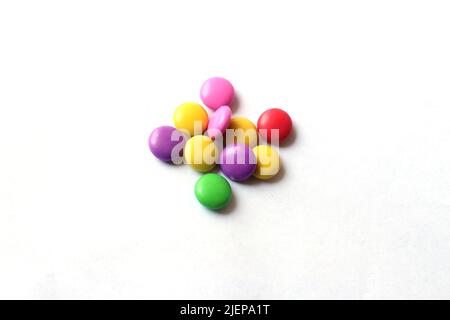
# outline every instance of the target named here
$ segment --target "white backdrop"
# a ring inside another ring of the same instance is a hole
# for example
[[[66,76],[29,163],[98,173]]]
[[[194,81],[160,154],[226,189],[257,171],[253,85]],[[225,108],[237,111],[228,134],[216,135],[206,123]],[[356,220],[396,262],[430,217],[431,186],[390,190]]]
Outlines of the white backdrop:
[[[265,298],[450,298],[450,3],[441,1],[190,1],[2,1],[0,5],[0,298]],[[184,101],[197,101],[201,83],[210,76],[224,76],[234,84],[239,98],[233,112],[256,120],[260,113],[271,106],[286,109],[294,120],[295,134],[280,151],[285,172],[273,182],[232,184],[235,200],[226,214],[216,214],[200,207],[192,192],[198,174],[186,166],[172,167],[157,161],[148,150],[147,137],[154,127],[165,124],[171,125],[174,108]]]

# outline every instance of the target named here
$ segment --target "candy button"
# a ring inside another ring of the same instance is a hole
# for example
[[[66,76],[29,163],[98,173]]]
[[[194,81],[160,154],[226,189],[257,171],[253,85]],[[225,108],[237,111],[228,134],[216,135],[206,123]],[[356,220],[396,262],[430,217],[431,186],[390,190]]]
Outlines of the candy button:
[[[250,149],[257,145],[258,138],[257,129],[255,125],[251,121],[246,118],[242,117],[233,117],[230,121],[228,128],[231,131],[227,131],[227,144],[234,143],[243,143],[249,145]]]
[[[170,126],[162,126],[153,130],[149,137],[148,142],[149,147],[154,156],[163,161],[171,161],[175,163],[179,163],[180,153],[182,153],[183,148],[185,140],[184,136],[181,132],[174,128]]]
[[[207,132],[209,136],[213,139],[215,139],[218,134],[220,134],[224,133],[228,126],[230,121],[231,115],[232,114],[231,109],[227,106],[221,106],[210,116],[208,124],[208,128]]]
[[[230,201],[232,196],[231,186],[227,180],[223,177],[215,173],[209,173],[200,177],[196,183],[194,189],[195,195],[199,202],[204,206],[210,209],[216,210],[224,208]]]
[[[190,134],[189,136],[200,135],[204,132],[207,127],[208,123],[208,115],[204,108],[200,105],[196,103],[191,102],[187,102],[182,104],[176,108],[173,118],[174,123],[176,128]]]
[[[194,169],[198,171],[203,172],[209,171],[215,167],[217,161],[217,157],[219,152],[218,149],[210,137],[205,136],[201,135],[197,135],[189,139],[186,143],[184,150],[184,157],[187,164],[191,165]]]
[[[280,159],[279,155],[276,150],[272,147],[267,145],[260,145],[253,148],[253,153],[255,154],[257,161],[257,166],[255,171],[253,174],[256,178],[264,180],[270,179],[278,173],[280,169]]]
[[[202,86],[200,91],[200,95],[201,99],[205,105],[211,109],[215,110],[220,107],[225,105],[230,106],[234,98],[234,89],[231,83],[227,80],[223,78],[219,77],[214,77],[205,81]]]
[[[248,178],[252,175],[256,168],[256,158],[251,149],[247,145],[243,144],[234,144],[228,146],[223,150],[220,158],[221,162],[220,166],[222,171],[226,176],[232,180],[237,181],[242,181]]]
[[[271,143],[272,137],[273,133],[275,138],[276,133],[271,131],[278,129],[279,139],[280,142],[286,139],[291,131],[292,127],[292,121],[289,115],[284,111],[280,109],[275,108],[264,111],[261,115],[258,120],[257,125],[258,131],[264,138],[265,136],[263,131],[266,130],[267,135],[266,140]]]

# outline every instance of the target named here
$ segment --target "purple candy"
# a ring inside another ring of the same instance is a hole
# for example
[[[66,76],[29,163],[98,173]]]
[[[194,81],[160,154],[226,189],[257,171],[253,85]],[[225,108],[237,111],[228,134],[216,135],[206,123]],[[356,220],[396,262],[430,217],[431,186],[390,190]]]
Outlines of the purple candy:
[[[222,171],[226,176],[232,180],[237,181],[242,181],[248,179],[254,172],[256,168],[256,158],[254,154],[247,144],[233,144],[226,147],[222,152],[220,158],[221,162],[220,166]]]
[[[183,141],[183,137],[181,132],[174,128],[170,126],[162,126],[153,130],[149,137],[148,142],[149,147],[154,156],[163,161],[173,161],[171,156],[173,148],[178,144]],[[172,134],[175,140],[176,141],[172,141]],[[180,138],[177,140],[175,139]]]

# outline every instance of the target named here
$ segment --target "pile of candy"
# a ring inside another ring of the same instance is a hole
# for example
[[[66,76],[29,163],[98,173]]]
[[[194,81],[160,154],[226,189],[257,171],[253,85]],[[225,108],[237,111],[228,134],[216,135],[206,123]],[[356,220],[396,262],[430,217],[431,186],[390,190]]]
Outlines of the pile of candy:
[[[215,77],[204,81],[200,91],[200,97],[205,106],[214,111],[210,116],[200,104],[191,102],[185,103],[176,108],[173,118],[175,128],[170,126],[164,126],[154,129],[149,138],[148,143],[151,151],[158,159],[176,164],[186,163],[196,170],[203,173],[211,171],[218,163],[223,174],[233,181],[243,181],[253,176],[264,181],[273,177],[280,171],[280,157],[274,146],[288,137],[292,128],[292,121],[290,117],[285,111],[276,108],[267,110],[260,115],[256,126],[249,120],[243,117],[232,117],[231,105],[235,95],[233,86],[227,79]],[[232,195],[231,187],[228,181],[222,176],[216,173],[209,173],[200,177],[195,185],[194,191],[199,202],[207,208],[215,210],[222,209],[230,202]],[[260,144],[265,140],[272,145]]]

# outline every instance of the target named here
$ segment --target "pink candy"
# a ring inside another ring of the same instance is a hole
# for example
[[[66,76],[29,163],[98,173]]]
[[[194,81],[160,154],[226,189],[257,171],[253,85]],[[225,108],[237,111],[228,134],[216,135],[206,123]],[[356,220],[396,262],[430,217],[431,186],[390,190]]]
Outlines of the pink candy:
[[[231,83],[227,80],[223,78],[219,77],[213,77],[205,81],[202,86],[200,92],[200,97],[204,104],[211,109],[215,110],[223,106],[230,106],[234,98],[234,89]]]
[[[223,134],[228,127],[228,125],[229,125],[232,113],[231,109],[227,106],[226,105],[218,108],[209,118],[207,133],[210,137],[214,140],[218,134]]]

